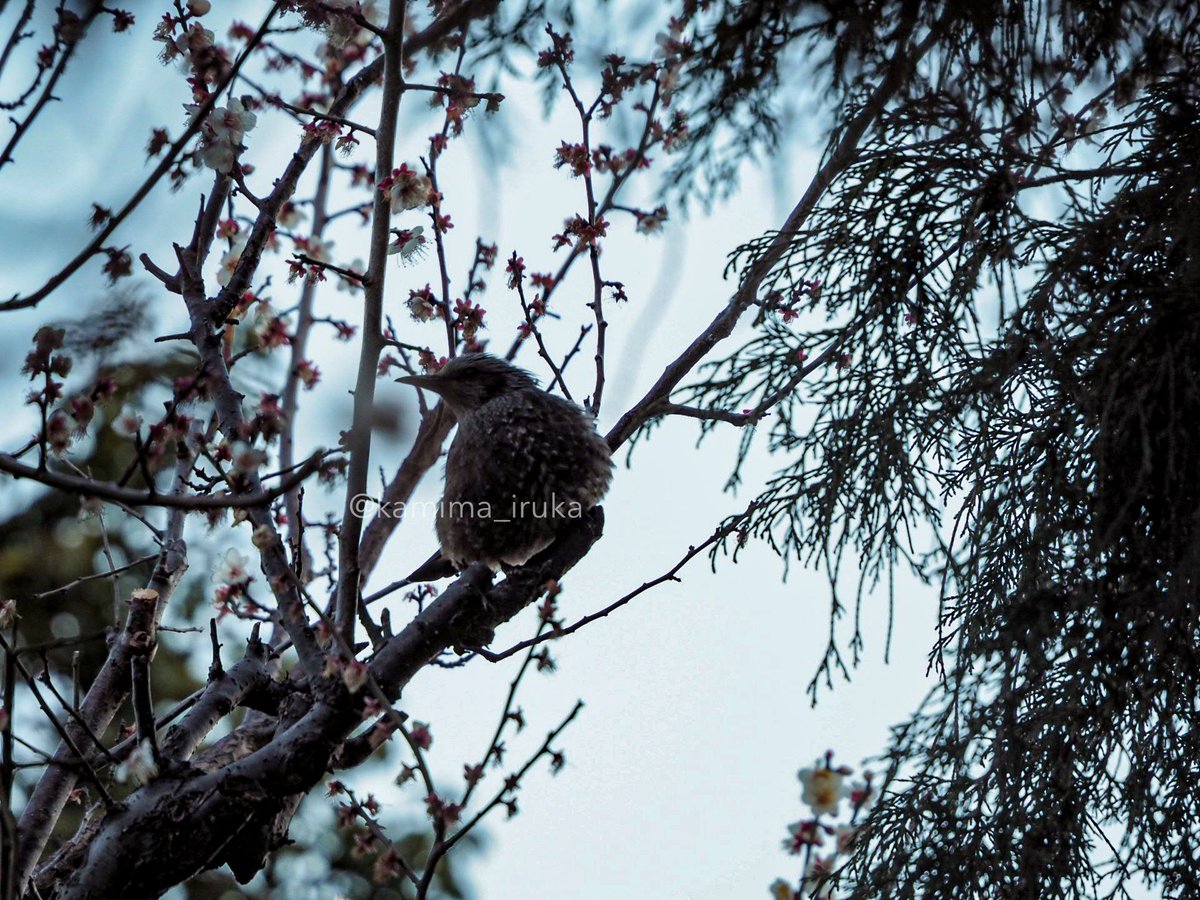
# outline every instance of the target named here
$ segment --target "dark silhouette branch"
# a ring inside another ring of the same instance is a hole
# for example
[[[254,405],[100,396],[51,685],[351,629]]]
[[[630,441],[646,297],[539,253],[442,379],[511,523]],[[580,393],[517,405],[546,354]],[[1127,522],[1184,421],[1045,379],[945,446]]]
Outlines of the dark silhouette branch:
[[[162,493],[125,488],[114,484],[27,465],[8,454],[0,453],[0,470],[18,478],[33,480],[59,490],[78,495],[116,502],[132,507],[157,507],[186,510],[204,510],[246,508],[266,505],[300,485],[319,469],[325,451],[317,451],[296,469],[283,477],[277,485],[242,494],[229,492],[206,495]]]

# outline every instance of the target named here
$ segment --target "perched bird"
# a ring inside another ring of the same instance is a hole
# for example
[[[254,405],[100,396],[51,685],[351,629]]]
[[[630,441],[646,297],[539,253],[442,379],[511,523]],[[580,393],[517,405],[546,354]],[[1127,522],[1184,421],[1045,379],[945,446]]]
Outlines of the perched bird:
[[[481,561],[493,568],[521,565],[551,544],[564,526],[581,517],[603,498],[611,482],[613,465],[608,444],[597,434],[592,418],[575,404],[541,390],[529,373],[489,354],[473,353],[456,357],[435,373],[400,377],[396,381],[436,392],[457,418],[458,429],[446,460],[444,494],[437,511],[436,530],[443,557],[458,567]]]

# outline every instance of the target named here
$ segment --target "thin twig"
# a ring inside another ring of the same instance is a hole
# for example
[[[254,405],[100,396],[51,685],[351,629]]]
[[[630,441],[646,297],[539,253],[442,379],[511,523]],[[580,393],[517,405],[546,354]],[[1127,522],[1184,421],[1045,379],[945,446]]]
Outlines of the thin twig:
[[[584,616],[571,625],[553,630],[518,643],[499,653],[494,653],[482,648],[472,648],[490,662],[498,662],[528,648],[574,633],[590,623],[609,615],[647,591],[667,581],[679,581],[677,574],[694,558],[730,534],[747,518],[754,508],[752,503],[747,509],[716,530],[700,545],[690,547],[671,569],[655,578],[646,582],[597,612]]]
[[[910,16],[898,38],[898,48],[884,76],[870,95],[857,115],[849,122],[824,157],[825,161],[781,227],[745,272],[738,288],[722,310],[666,368],[646,394],[624,414],[605,437],[613,450],[624,444],[652,415],[653,411],[718,343],[729,336],[742,316],[756,301],[761,283],[785,254],[804,223],[815,209],[834,179],[856,159],[861,141],[875,123],[918,61],[940,37],[941,27],[934,27],[915,49],[910,50],[907,44],[916,21]]]
[[[505,728],[512,717],[512,706],[520,684],[534,657],[534,647],[531,646],[517,673],[510,683],[509,689],[499,721],[486,751],[478,766],[482,771],[492,759],[498,747]],[[469,781],[460,803],[465,809],[479,780]],[[535,640],[541,636],[548,623],[546,619],[541,619],[534,636]]]
[[[6,640],[0,634],[0,646],[13,661],[16,669],[25,681],[36,701],[64,744],[71,750],[75,758],[82,761],[81,768],[107,806],[111,806],[113,801],[94,769],[87,763],[86,759],[64,725],[52,711],[36,685],[36,680],[23,665]]]
[[[383,344],[382,310],[390,231],[391,192],[375,189],[367,280],[364,286],[362,337],[354,395],[353,425],[348,439],[349,459],[345,489],[346,499],[339,536],[338,585],[334,610],[335,624],[347,643],[352,645],[361,588],[359,548],[363,527],[362,511],[356,504],[357,495],[365,494],[370,463],[371,429],[378,366]],[[398,112],[403,92],[403,61],[406,0],[390,0],[384,47],[382,98],[376,145],[376,173],[379,178],[392,171]]]
[[[446,853],[490,812],[504,801],[504,797],[512,792],[532,767],[540,758],[553,752],[550,748],[552,744],[577,716],[584,706],[583,700],[579,700],[558,726],[550,732],[537,752],[514,774],[506,778],[504,787],[494,796],[493,800],[462,827],[443,843],[440,856]]]
[[[50,590],[33,595],[33,599],[41,599],[69,591],[74,588],[97,579],[112,578],[121,573],[157,559],[158,553],[141,557],[124,565],[116,567],[104,572],[81,576],[66,584]]]

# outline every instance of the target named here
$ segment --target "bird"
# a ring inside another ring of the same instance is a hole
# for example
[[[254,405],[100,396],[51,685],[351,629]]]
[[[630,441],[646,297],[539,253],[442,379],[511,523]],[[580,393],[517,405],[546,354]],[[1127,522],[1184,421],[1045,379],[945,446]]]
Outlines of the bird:
[[[437,393],[457,419],[457,432],[446,457],[443,495],[437,509],[435,528],[443,558],[459,569],[482,561],[492,570],[521,566],[549,546],[564,528],[601,502],[612,481],[613,463],[607,442],[597,433],[593,417],[571,401],[542,390],[530,373],[488,353],[475,352],[458,355],[434,372],[399,377],[395,381]]]

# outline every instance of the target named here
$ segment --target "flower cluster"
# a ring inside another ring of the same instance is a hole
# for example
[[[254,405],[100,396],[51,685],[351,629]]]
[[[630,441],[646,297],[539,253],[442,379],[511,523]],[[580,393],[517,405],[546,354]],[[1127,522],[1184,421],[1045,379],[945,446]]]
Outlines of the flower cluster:
[[[474,340],[479,330],[483,325],[485,311],[482,307],[467,300],[460,299],[455,301],[455,326],[461,333],[465,341],[470,342]]]
[[[608,221],[601,216],[597,217],[594,224],[581,216],[577,215],[564,221],[564,227],[562,232],[553,236],[555,250],[565,246],[575,245],[597,247],[598,239],[607,235]]]
[[[438,316],[441,309],[428,283],[422,289],[410,290],[408,300],[406,305],[413,319],[419,321],[428,321]]]
[[[464,118],[469,111],[477,107],[482,100],[487,99],[486,111],[495,113],[504,97],[498,93],[482,94],[476,92],[474,78],[443,72],[438,79],[438,87],[442,89],[434,96],[433,103],[444,102],[446,113],[446,126],[450,133],[457,135],[462,132]],[[445,147],[434,147],[435,154]]]
[[[343,50],[351,48],[358,49],[367,47],[373,39],[373,33],[361,24],[368,23],[379,26],[384,20],[383,12],[373,0],[369,0],[359,3],[354,0],[329,0],[322,4],[329,17],[324,23],[325,38],[332,47]]]
[[[601,89],[599,99],[599,114],[601,118],[609,117],[628,91],[638,85],[651,83],[659,76],[660,66],[655,63],[628,64],[623,56],[611,54],[604,58],[605,66],[601,73]]]
[[[460,804],[449,802],[435,793],[430,793],[426,798],[426,806],[429,816],[444,828],[454,825],[461,818],[462,808]]]
[[[541,68],[548,68],[556,66],[563,67],[573,62],[574,58],[573,40],[569,34],[561,35],[554,31],[548,24],[546,30],[551,39],[551,49],[539,51],[537,64]]]
[[[418,362],[423,371],[430,373],[438,371],[447,364],[447,357],[438,357],[428,350],[421,350],[418,355]]]
[[[303,125],[302,130],[306,139],[314,141],[320,144],[327,144],[342,137],[342,125],[326,119],[315,119]],[[339,142],[339,149],[343,149]]]
[[[232,172],[238,154],[242,148],[242,143],[245,133],[253,129],[257,123],[257,115],[249,108],[250,98],[233,98],[228,106],[216,108],[210,111],[201,128],[200,160],[211,169],[227,174]],[[200,109],[200,104],[189,104],[184,106],[189,115],[189,121],[194,120]]]
[[[217,83],[228,71],[231,65],[229,51],[215,42],[214,33],[195,20],[207,14],[211,8],[210,0],[189,0],[180,15],[164,14],[155,30],[154,39],[164,45],[159,58],[165,64],[181,59],[191,74],[189,80],[196,103],[203,102],[209,94],[208,85]]]
[[[377,189],[390,195],[392,214],[428,205],[432,199],[432,183],[428,176],[418,173],[405,164],[393,170],[390,175],[385,176],[377,182]]]
[[[61,409],[51,410],[63,396],[64,383],[56,379],[66,377],[72,369],[73,361],[71,357],[58,352],[64,345],[65,329],[44,326],[35,333],[33,340],[34,348],[27,356],[21,373],[29,375],[31,381],[41,381],[41,387],[28,393],[26,403],[39,407],[44,425],[38,442],[60,456],[69,449],[75,427],[72,423],[72,414]],[[80,431],[87,423],[82,422],[79,426]],[[90,411],[86,414],[90,420]]]
[[[231,548],[226,553],[221,563],[213,573],[211,579],[217,586],[213,602],[221,617],[236,611],[237,601],[244,596],[253,578],[249,570],[250,558]]]
[[[645,169],[650,167],[652,160],[635,148],[631,147],[619,152],[606,144],[601,144],[592,151],[592,162],[598,171],[614,175],[619,175],[631,169]]]
[[[660,232],[668,217],[668,211],[666,206],[661,205],[651,212],[638,211],[634,213],[637,221],[636,228],[639,233],[648,234],[654,234]]]
[[[242,254],[245,248],[245,238],[235,237],[232,243],[222,256],[216,276],[217,283],[223,287],[228,285],[241,259]]]
[[[581,143],[569,143],[563,140],[556,152],[555,168],[560,168],[567,165],[576,177],[588,174],[592,168],[592,160],[585,145]]]
[[[800,769],[797,775],[802,787],[801,800],[809,809],[810,815],[790,824],[782,846],[792,855],[803,856],[803,872],[798,885],[781,878],[772,883],[769,889],[774,900],[798,900],[812,897],[829,899],[834,897],[832,877],[838,868],[838,857],[847,855],[853,848],[860,818],[874,799],[873,776],[869,771],[864,773],[863,780],[852,785],[846,785],[846,778],[853,773],[848,766],[834,766],[832,751],[813,766]],[[838,822],[843,800],[849,800],[849,821]],[[828,837],[832,845],[828,854],[820,855],[817,849],[825,846]]]

